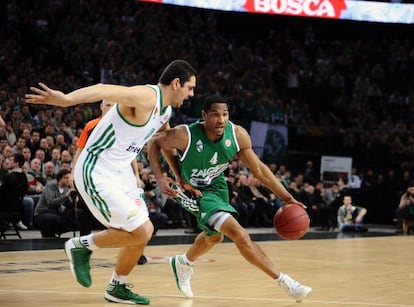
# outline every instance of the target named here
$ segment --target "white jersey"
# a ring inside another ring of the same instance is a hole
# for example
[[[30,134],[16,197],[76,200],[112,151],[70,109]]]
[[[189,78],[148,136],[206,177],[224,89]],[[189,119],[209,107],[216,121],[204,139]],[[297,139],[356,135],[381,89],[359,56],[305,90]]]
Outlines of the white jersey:
[[[168,122],[172,112],[170,105],[162,111],[162,99],[161,92],[158,86],[148,85],[156,91],[157,96],[156,103],[148,120],[145,124],[140,126],[129,123],[122,116],[119,111],[118,105],[113,106],[96,126],[90,136],[75,165],[74,179],[79,192],[93,214],[104,226],[132,231],[148,220],[148,211],[146,205],[139,192],[136,179],[133,173],[131,163],[147,142],[164,124]]]
[[[119,111],[119,107],[116,103],[99,122],[90,135],[85,146],[87,152],[103,162],[111,169],[120,170],[129,167],[132,161],[142,149],[147,141],[166,123],[169,121],[172,112],[170,105],[162,112],[162,98],[159,86],[147,85],[155,90],[157,94],[157,101],[153,109],[152,113],[147,122],[143,125],[135,125],[128,122],[123,118]]]

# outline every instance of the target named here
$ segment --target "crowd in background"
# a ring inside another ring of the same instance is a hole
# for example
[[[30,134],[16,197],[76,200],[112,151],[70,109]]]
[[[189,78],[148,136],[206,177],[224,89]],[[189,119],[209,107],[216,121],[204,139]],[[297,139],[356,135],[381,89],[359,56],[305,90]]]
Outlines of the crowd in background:
[[[0,160],[3,171],[7,170],[10,156],[20,151],[26,158],[25,166],[31,186],[27,194],[35,201],[43,186],[62,168],[70,168],[79,135],[86,122],[99,116],[99,106],[90,104],[64,109],[24,104],[24,95],[30,87],[40,81],[64,91],[100,82],[128,85],[155,82],[161,68],[172,59],[184,58],[197,68],[199,74],[196,97],[173,115],[172,125],[199,118],[202,95],[218,92],[229,98],[231,105],[231,120],[248,128],[252,120],[289,125],[289,150],[309,154],[315,164],[319,154],[349,156],[353,158],[355,173],[362,182],[355,190],[355,200],[368,209],[367,221],[390,224],[401,195],[413,178],[414,144],[413,132],[414,112],[414,46],[408,27],[398,26],[369,25],[263,16],[255,16],[140,3],[131,0],[87,1],[51,0],[47,1],[1,1],[0,6],[2,43],[0,47],[0,113],[6,122],[6,127],[0,130]],[[244,226],[268,226],[274,210],[280,205],[277,199],[260,186],[241,165],[242,170],[228,172],[233,204],[239,207]],[[323,198],[325,186],[321,185],[316,167],[310,177],[308,165],[288,161],[282,162],[266,161],[287,185],[307,201],[314,192]],[[158,195],[160,199],[149,204],[162,225],[191,225],[175,204]],[[138,157],[146,171],[142,175],[145,180],[151,176],[144,154]],[[344,31],[360,27],[361,31]],[[246,195],[250,200],[240,201]],[[320,224],[315,216],[313,223]],[[156,186],[148,180],[148,186]]]

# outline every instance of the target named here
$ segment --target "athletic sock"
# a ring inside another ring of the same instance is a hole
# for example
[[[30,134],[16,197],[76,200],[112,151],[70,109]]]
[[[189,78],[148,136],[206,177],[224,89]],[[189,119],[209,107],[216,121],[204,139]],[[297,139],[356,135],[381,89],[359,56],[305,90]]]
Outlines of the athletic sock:
[[[114,271],[109,282],[110,284],[114,285],[125,284],[127,280],[127,276],[125,275],[119,275]]]
[[[195,262],[191,261],[187,258],[186,253],[182,255],[184,262],[191,266],[193,266]]]
[[[99,248],[97,245],[95,245],[93,238],[93,234],[89,234],[89,235],[82,236],[79,238],[82,245],[89,249],[90,250],[95,250]]]

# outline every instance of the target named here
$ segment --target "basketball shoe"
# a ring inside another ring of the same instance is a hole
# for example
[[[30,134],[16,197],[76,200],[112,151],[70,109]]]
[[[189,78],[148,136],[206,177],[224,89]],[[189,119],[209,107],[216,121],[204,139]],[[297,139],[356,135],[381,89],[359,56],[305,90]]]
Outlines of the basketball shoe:
[[[312,288],[302,285],[298,282],[294,280],[286,274],[282,274],[278,281],[280,287],[284,289],[287,293],[288,295],[292,297],[299,303],[311,293],[312,289]]]
[[[116,285],[112,284],[108,284],[104,297],[107,301],[115,303],[132,304],[136,304],[147,305],[151,302],[148,298],[141,296],[135,293],[128,289],[134,286],[131,284],[120,284]]]
[[[90,272],[90,265],[89,263],[92,251],[87,248],[80,242],[80,238],[72,238],[65,242],[65,253],[70,262],[70,268],[72,273],[76,279],[82,286],[86,287],[90,287],[92,283]]]
[[[193,266],[186,264],[182,257],[178,255],[170,258],[170,265],[173,273],[175,277],[176,283],[181,292],[188,298],[193,298],[193,293],[191,287],[191,279],[193,272]]]

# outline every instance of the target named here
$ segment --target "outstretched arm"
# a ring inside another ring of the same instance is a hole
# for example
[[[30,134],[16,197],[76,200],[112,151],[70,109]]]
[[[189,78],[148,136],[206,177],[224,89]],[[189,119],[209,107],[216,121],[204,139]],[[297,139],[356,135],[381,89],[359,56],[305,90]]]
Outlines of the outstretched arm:
[[[81,88],[66,94],[60,91],[51,89],[43,83],[39,83],[39,88],[35,87],[29,87],[33,94],[25,94],[26,103],[56,105],[58,106],[67,107],[83,103],[93,103],[103,99],[111,101],[116,101],[117,103],[131,107],[143,107],[147,106],[153,108],[153,103],[148,104],[148,102],[155,102],[155,91],[149,87],[140,85],[129,87],[117,85],[103,84],[98,84]]]
[[[252,148],[251,141],[250,137],[245,129],[239,126],[236,126],[236,134],[240,149],[238,156],[246,165],[253,174],[257,178],[266,186],[276,195],[282,200],[284,204],[297,204],[301,206],[305,207],[302,203],[296,200],[285,188],[280,181],[260,159],[256,155]]]

